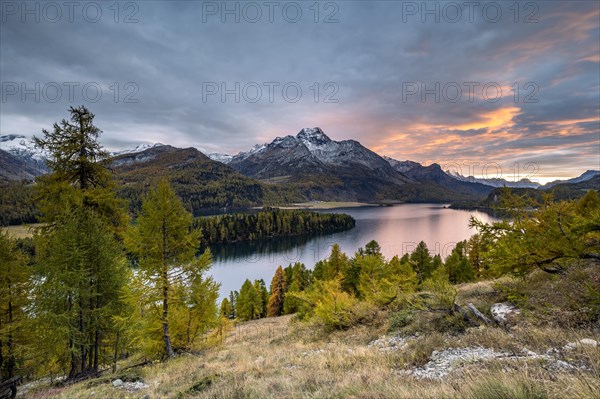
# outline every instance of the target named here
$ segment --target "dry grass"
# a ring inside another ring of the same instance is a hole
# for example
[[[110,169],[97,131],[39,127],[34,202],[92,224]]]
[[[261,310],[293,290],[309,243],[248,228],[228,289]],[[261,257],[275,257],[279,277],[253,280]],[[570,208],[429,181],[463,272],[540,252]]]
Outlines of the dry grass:
[[[4,227],[0,227],[0,231],[8,231],[9,235],[15,238],[23,238],[32,237],[34,229],[41,226],[39,223],[19,225]]]
[[[582,338],[600,339],[600,334],[584,329],[546,328],[530,325],[525,321],[515,328],[485,327],[468,328],[461,334],[440,333],[422,334],[408,345],[397,351],[383,352],[366,344],[382,335],[389,329],[386,314],[381,314],[379,322],[369,326],[360,326],[326,335],[319,329],[293,321],[291,316],[260,320],[238,325],[231,330],[222,344],[199,355],[182,355],[168,362],[147,366],[136,371],[149,386],[135,393],[113,388],[110,382],[112,376],[64,388],[44,389],[30,396],[38,399],[47,398],[77,399],[82,398],[142,398],[145,394],[152,398],[255,398],[259,399],[282,398],[411,398],[470,398],[474,399],[527,398],[600,398],[600,348],[584,346],[562,355],[562,359],[577,364],[587,364],[590,370],[568,372],[549,369],[543,360],[498,360],[465,365],[443,380],[420,380],[405,374],[401,370],[426,363],[433,350],[477,346],[517,352],[525,348],[541,353],[551,348],[559,347]],[[460,286],[460,299],[470,301],[488,296],[492,286],[479,283]]]

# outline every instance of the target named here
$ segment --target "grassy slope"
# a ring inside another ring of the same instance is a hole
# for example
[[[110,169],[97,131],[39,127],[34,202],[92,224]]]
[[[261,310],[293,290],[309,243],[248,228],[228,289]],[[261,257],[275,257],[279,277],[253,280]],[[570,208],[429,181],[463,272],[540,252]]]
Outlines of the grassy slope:
[[[517,352],[524,348],[542,353],[552,347],[559,347],[582,338],[600,339],[599,333],[584,329],[552,327],[551,323],[541,327],[528,321],[525,311],[521,322],[511,329],[496,327],[475,327],[459,333],[429,331],[421,334],[416,340],[397,351],[384,352],[367,344],[373,340],[391,332],[387,314],[381,313],[371,325],[364,325],[324,336],[321,329],[294,322],[291,316],[258,320],[238,325],[229,331],[228,337],[222,345],[196,355],[183,355],[171,361],[122,372],[64,388],[45,388],[27,395],[34,398],[141,398],[147,394],[151,398],[389,398],[471,398],[476,399],[499,398],[600,398],[600,348],[583,347],[564,355],[567,361],[591,364],[591,370],[570,372],[551,370],[540,360],[498,360],[465,364],[444,380],[420,380],[404,374],[401,370],[424,365],[434,350],[477,346]],[[473,302],[485,312],[498,294],[489,281],[459,286],[458,304]],[[142,377],[149,387],[133,393],[114,388],[109,384],[115,377]],[[425,317],[411,328],[429,321]]]

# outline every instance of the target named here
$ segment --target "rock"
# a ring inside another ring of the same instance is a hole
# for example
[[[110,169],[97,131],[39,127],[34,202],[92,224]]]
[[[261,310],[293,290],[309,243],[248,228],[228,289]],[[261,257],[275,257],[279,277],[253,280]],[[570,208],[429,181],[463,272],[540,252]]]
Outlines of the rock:
[[[592,339],[586,338],[579,340],[579,343],[583,345],[589,345],[587,346],[597,347],[599,346],[598,342]]]
[[[150,396],[147,394],[142,397],[140,398],[143,399],[150,399]]]
[[[142,381],[136,381],[134,382],[125,382],[123,385],[124,388],[129,391],[136,391],[150,387]]]
[[[584,346],[598,347],[599,346],[598,342],[592,339],[587,338],[583,338],[585,339],[582,339],[577,342],[570,342],[563,346],[563,350],[567,351],[571,351],[574,350],[579,347]]]
[[[504,324],[508,322],[507,316],[514,314],[520,314],[520,312],[513,304],[506,302],[502,303],[497,303],[492,305],[490,309],[492,315],[495,320],[500,323]]]
[[[368,347],[374,347],[378,349],[383,352],[395,351],[401,349],[410,341],[416,339],[416,336],[410,336],[405,338],[400,336],[388,336],[390,337],[383,336],[376,340],[372,341],[368,344]]]
[[[124,383],[123,382],[121,379],[117,379],[112,382],[113,387],[117,388],[123,386]]]

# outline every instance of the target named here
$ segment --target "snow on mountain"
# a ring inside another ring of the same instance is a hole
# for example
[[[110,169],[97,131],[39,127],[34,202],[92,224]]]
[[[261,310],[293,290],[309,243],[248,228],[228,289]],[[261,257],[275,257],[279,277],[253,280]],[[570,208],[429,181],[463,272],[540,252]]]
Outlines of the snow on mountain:
[[[466,177],[454,171],[446,171],[447,174],[457,180],[465,182],[480,183],[489,186],[497,188],[501,187],[522,188],[536,188],[540,187],[540,184],[536,182],[533,182],[525,178],[518,181],[509,181],[505,179],[499,178],[489,178],[491,179],[478,178],[471,176]]]
[[[150,143],[142,143],[144,144],[140,144],[133,148],[116,151],[111,152],[110,155],[113,156],[117,156],[127,154],[132,154],[141,152],[151,148],[164,146],[164,144],[160,143],[148,144]]]
[[[39,149],[36,148],[32,140],[23,135],[10,134],[0,136],[0,149],[6,151],[19,158],[26,159],[33,159],[37,161],[44,161],[47,157],[45,153]]]
[[[419,163],[412,161],[407,160],[405,161],[399,161],[395,159],[391,158],[387,156],[383,156],[383,157],[393,168],[402,173],[407,172],[414,169],[418,167],[422,167],[423,166]]]
[[[217,153],[213,153],[207,155],[210,159],[225,164],[227,164],[231,161],[233,157],[232,155]]]

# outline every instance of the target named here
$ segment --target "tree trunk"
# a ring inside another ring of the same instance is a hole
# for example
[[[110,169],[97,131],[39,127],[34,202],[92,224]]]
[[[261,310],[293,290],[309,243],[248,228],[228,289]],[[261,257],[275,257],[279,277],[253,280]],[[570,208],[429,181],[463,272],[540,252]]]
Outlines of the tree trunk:
[[[167,221],[163,220],[162,230],[163,240],[162,239],[163,247],[163,288],[163,315],[162,319],[163,329],[163,336],[165,343],[165,348],[167,359],[174,355],[169,334],[168,315],[168,293],[169,285],[168,276],[167,251],[166,246],[167,242],[166,231],[166,222]]]
[[[114,348],[113,361],[112,372],[115,373],[117,369],[118,350],[119,346],[119,343],[120,333],[118,329],[116,335],[115,340],[115,344]]]
[[[7,340],[8,352],[8,358],[7,367],[8,379],[14,377],[15,359],[13,349],[13,341],[12,330],[13,326],[12,325],[13,321],[12,300],[9,300],[8,305],[8,314],[9,332]],[[8,284],[9,286],[8,293],[10,298],[12,294],[11,291],[11,283],[9,278]]]
[[[70,369],[68,379],[71,379],[75,377],[77,370],[77,361],[74,348],[75,342],[74,344],[73,332],[74,328],[71,322],[69,322],[69,350],[71,361]],[[70,313],[72,308],[72,296],[70,292],[68,298],[68,313]]]
[[[472,303],[468,303],[467,307],[474,313],[476,317],[483,321],[484,323],[488,324],[492,324],[492,321],[479,311]]]
[[[165,343],[166,357],[173,357],[173,351],[171,343],[169,334],[168,315],[168,286],[165,284],[163,287],[163,318],[162,322],[163,326],[163,336]]]

